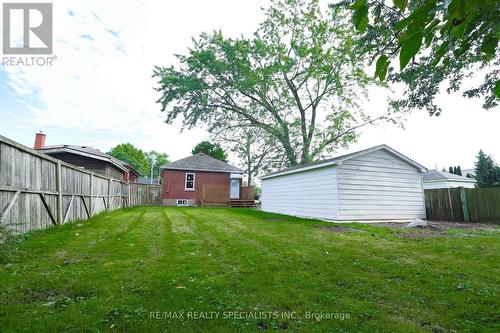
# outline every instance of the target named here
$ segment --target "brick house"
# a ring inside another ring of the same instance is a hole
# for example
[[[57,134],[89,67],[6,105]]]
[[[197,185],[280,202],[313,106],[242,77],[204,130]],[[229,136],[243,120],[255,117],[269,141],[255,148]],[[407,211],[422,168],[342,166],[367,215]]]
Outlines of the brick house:
[[[230,200],[239,200],[243,175],[243,170],[211,157],[202,153],[179,160],[169,163],[160,167],[162,180],[162,204],[172,206],[202,205],[203,206],[222,206],[229,205]]]

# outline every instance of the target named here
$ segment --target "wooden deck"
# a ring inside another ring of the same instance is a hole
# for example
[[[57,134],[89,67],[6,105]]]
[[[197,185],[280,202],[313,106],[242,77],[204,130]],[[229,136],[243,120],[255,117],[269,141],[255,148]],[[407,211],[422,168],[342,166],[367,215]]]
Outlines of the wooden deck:
[[[230,206],[236,208],[255,208],[256,206],[256,201],[254,200],[245,200],[237,199],[239,200],[231,199],[230,202]]]

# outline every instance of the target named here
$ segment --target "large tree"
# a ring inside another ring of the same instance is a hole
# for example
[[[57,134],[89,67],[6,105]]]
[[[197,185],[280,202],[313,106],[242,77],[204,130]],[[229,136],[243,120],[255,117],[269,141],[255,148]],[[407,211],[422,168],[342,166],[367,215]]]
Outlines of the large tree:
[[[477,156],[477,160],[475,164],[476,178],[478,187],[485,187],[500,186],[500,167],[496,165],[494,161],[491,157],[492,156],[486,155],[481,149]]]
[[[394,83],[402,82],[407,85],[403,97],[393,101],[393,106],[399,108],[423,108],[428,110],[430,114],[438,114],[442,111],[433,101],[444,85],[448,93],[460,90],[464,78],[483,74],[482,83],[461,90],[465,97],[479,97],[483,99],[483,108],[488,109],[497,106],[500,96],[500,59],[498,55],[498,40],[500,36],[500,1],[493,0],[346,0],[335,4],[334,7],[349,5],[353,12],[353,20],[357,28],[363,35],[362,41],[371,62],[376,64],[375,75],[383,81],[387,78]],[[400,61],[390,61],[396,58]]]
[[[277,143],[274,137],[267,136],[263,130],[249,128],[239,127],[235,129],[226,129],[219,132],[214,135],[214,139],[230,149],[237,157],[241,166],[246,173],[248,186],[255,185],[253,181],[258,176],[281,167],[286,159],[286,155]]]
[[[133,145],[129,143],[123,143],[125,144],[120,144],[110,150],[108,154],[120,160],[128,163],[135,169],[144,175],[147,175],[149,170],[149,163],[143,151],[137,148]]]
[[[340,146],[346,146],[357,138],[357,129],[380,119],[389,119],[385,116],[369,117],[361,111],[359,104],[365,96],[367,86],[375,81],[365,73],[363,56],[358,50],[357,34],[342,10],[330,8],[325,15],[317,0],[275,0],[265,12],[265,19],[252,38],[227,38],[221,32],[205,33],[195,40],[187,55],[177,55],[180,66],[156,67],[153,75],[159,80],[157,89],[161,94],[159,101],[162,105],[162,110],[167,112],[167,122],[172,123],[177,117],[182,117],[184,126],[193,127],[203,123],[212,132],[225,128],[245,127],[258,129],[277,142],[286,155],[286,165],[293,165],[310,162],[331,153]]]
[[[216,159],[220,160],[224,162],[228,162],[227,157],[227,155],[223,148],[217,143],[212,143],[208,141],[203,141],[199,143],[192,149],[192,154],[195,155],[193,154],[203,153]]]

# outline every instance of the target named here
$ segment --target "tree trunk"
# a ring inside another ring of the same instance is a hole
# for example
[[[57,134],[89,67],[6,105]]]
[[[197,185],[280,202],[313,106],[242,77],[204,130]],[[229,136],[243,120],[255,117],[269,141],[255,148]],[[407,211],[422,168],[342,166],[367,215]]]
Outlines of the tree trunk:
[[[300,164],[306,164],[310,162],[311,162],[311,158],[309,150],[310,144],[309,142],[303,142],[304,146],[302,152],[301,160]],[[307,139],[306,141],[308,141]]]
[[[247,158],[247,186],[251,186],[252,175],[252,160],[251,151],[252,137],[248,132],[246,135],[245,150],[245,151]]]

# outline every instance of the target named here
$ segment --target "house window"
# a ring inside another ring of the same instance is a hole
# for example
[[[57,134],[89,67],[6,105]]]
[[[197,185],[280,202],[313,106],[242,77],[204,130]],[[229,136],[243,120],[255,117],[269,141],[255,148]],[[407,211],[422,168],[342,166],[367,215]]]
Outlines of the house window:
[[[187,199],[177,199],[177,206],[188,206],[188,202],[189,203]]]
[[[186,173],[185,178],[185,190],[195,191],[195,174],[193,173]]]

